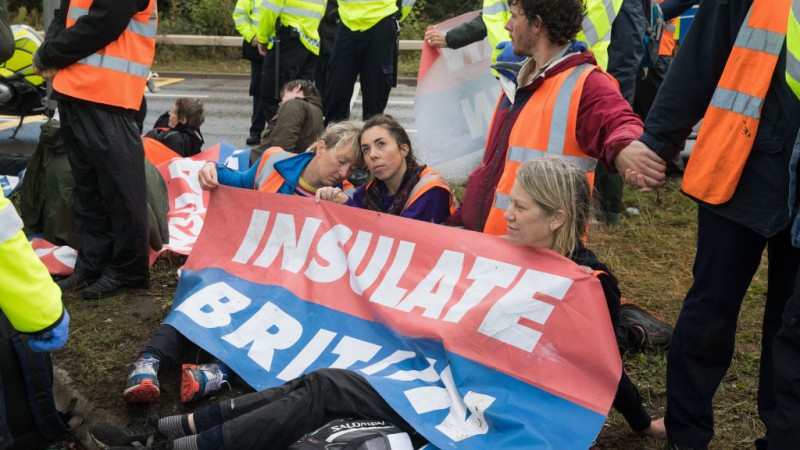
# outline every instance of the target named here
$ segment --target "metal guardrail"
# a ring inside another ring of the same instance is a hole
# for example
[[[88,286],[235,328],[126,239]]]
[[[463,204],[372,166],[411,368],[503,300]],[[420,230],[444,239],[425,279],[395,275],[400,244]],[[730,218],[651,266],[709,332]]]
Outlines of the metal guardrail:
[[[214,46],[237,47],[241,45],[243,39],[239,36],[210,36],[188,35],[158,35],[156,39],[157,43],[169,45],[188,46]],[[400,40],[400,50],[421,50],[423,42],[422,40]]]

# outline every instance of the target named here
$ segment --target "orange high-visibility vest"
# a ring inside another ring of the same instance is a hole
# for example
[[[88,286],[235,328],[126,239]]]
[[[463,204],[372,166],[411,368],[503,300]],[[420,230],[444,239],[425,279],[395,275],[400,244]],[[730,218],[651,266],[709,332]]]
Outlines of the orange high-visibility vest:
[[[676,45],[675,34],[677,28],[676,23],[676,19],[672,19],[664,23],[664,28],[661,37],[658,54],[660,56],[673,56]],[[655,0],[659,3],[663,3],[664,0]]]
[[[722,204],[730,200],[736,189],[759,127],[761,111],[787,30],[787,21],[791,0],[754,0],[749,12],[739,31],[734,45],[705,115],[694,149],[686,167],[682,185],[683,192],[692,197],[709,204]]]
[[[158,140],[148,137],[142,137],[142,140],[144,149],[145,159],[155,166],[157,166],[166,161],[176,158],[181,158],[181,156]]]
[[[148,75],[155,51],[155,41],[157,29],[157,15],[156,0],[150,0],[147,9],[136,13],[131,19],[126,30],[114,41],[101,50],[57,71],[53,83],[53,88],[60,93],[83,100],[129,109],[139,110]],[[66,28],[72,27],[80,18],[89,14],[93,0],[71,0],[66,19]]]
[[[429,166],[422,170],[419,180],[412,189],[408,198],[401,212],[404,212],[425,193],[435,188],[444,188],[450,195],[450,215],[454,213],[458,203],[450,188],[449,184],[443,176],[437,171]],[[374,179],[368,183],[366,190],[374,181]]]
[[[286,152],[280,147],[274,146],[265,150],[260,159],[259,167],[257,169],[254,188],[263,192],[276,193],[286,181],[280,173],[274,167],[277,162],[295,156],[295,153]]]
[[[484,228],[484,233],[500,236],[507,234],[507,223],[503,217],[505,211],[510,205],[510,194],[518,169],[525,161],[549,155],[564,156],[585,170],[592,186],[597,161],[585,153],[580,147],[576,138],[576,123],[579,103],[586,78],[594,70],[603,71],[597,65],[581,64],[548,78],[537,88],[520,113],[512,128],[509,138],[507,155],[503,172],[496,188],[495,197]]]

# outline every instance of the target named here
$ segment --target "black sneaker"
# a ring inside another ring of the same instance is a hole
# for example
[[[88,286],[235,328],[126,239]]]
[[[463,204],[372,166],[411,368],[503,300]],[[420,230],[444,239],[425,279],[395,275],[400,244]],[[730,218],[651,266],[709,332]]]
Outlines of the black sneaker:
[[[134,448],[138,447],[151,448],[156,444],[168,441],[166,437],[157,430],[158,417],[153,417],[146,420],[135,421],[123,426],[108,424],[99,424],[94,426],[90,431],[90,435],[95,444],[101,449],[105,450],[113,447]]]
[[[261,138],[260,136],[256,135],[250,135],[246,140],[246,145],[256,145],[260,144]]]
[[[67,277],[57,281],[56,283],[63,292],[72,291],[77,291],[85,288],[93,283],[97,280],[98,276],[91,276],[83,272],[76,271]]]
[[[667,349],[671,341],[674,328],[674,326],[656,316],[644,308],[638,305],[630,303],[621,305],[620,314],[620,325],[635,327],[643,331],[642,347],[648,347],[662,349]]]

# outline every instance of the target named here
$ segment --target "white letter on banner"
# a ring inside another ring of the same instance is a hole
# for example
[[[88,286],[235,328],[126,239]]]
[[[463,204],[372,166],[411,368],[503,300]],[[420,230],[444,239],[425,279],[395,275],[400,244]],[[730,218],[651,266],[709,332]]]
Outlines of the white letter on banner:
[[[470,131],[470,138],[473,139],[486,135],[487,128],[491,121],[491,116],[493,112],[494,108],[488,95],[487,91],[480,91],[474,95],[472,99],[468,98],[464,98],[460,100],[461,111]]]
[[[303,374],[310,365],[319,358],[322,353],[333,340],[337,333],[324,329],[320,329],[311,340],[277,376],[277,378],[286,381],[292,380]]]
[[[391,365],[401,362],[405,360],[414,358],[416,355],[413,351],[397,350],[395,352],[384,359],[372,365],[359,370],[368,375],[373,375],[385,369]]]
[[[268,211],[254,209],[252,213],[250,222],[245,236],[237,252],[232,261],[238,263],[247,264],[250,259],[254,254],[265,232],[270,214]]]
[[[294,216],[287,214],[277,214],[275,222],[267,243],[263,251],[253,264],[262,267],[269,267],[277,256],[280,250],[283,249],[283,256],[281,268],[296,274],[304,265],[308,257],[309,250],[314,237],[321,223],[320,219],[309,217],[304,222],[299,240],[296,236]]]
[[[479,434],[486,434],[489,428],[484,416],[485,412],[496,399],[487,395],[469,391],[462,400],[456,388],[449,365],[441,374],[441,379],[446,387],[430,386],[411,389],[404,392],[411,405],[419,415],[445,409],[450,409],[448,416],[435,428],[454,441],[460,441]],[[468,417],[467,412],[471,413]]]
[[[304,274],[311,280],[320,283],[332,282],[342,277],[347,271],[347,260],[342,245],[346,243],[352,235],[352,231],[345,225],[336,225],[323,235],[319,240],[317,246],[317,252],[324,261],[328,262],[327,266],[322,265],[313,258]]]
[[[354,293],[360,295],[374,283],[387,263],[394,241],[394,239],[384,236],[380,236],[375,250],[366,267],[360,275],[356,275],[356,271],[361,264],[371,242],[372,234],[364,231],[359,231],[357,235],[356,240],[347,257],[348,263],[350,270],[350,285]]]
[[[464,293],[461,299],[449,309],[443,320],[458,323],[464,316],[468,312],[482,300],[496,287],[507,288],[517,276],[521,268],[517,266],[497,261],[482,257],[477,257],[467,279],[475,280]]]
[[[436,382],[440,379],[439,374],[436,372],[435,367],[436,360],[431,358],[425,358],[429,365],[427,368],[421,371],[415,370],[400,370],[392,374],[385,376],[385,378],[401,381],[410,381],[419,380],[430,383]]]
[[[302,334],[302,327],[301,323],[283,311],[276,305],[268,301],[263,307],[235,331],[221,338],[240,349],[252,343],[247,355],[268,372],[271,368],[274,351],[286,349],[297,343]],[[278,330],[270,332],[273,328]]]
[[[373,358],[380,350],[381,346],[365,341],[348,336],[344,336],[341,341],[337,344],[332,353],[339,356],[330,367],[335,368],[347,369],[357,362],[361,361],[366,362]]]
[[[442,254],[434,267],[428,274],[397,307],[398,310],[409,312],[416,307],[424,308],[423,316],[431,318],[438,318],[452,295],[454,289],[460,278],[464,262],[464,257],[462,253],[445,250]]]
[[[250,299],[223,282],[218,282],[204,287],[187,298],[174,309],[185,314],[196,323],[208,329],[227,326],[231,323],[231,315],[244,309],[251,303]]]
[[[572,279],[528,269],[523,275],[520,281],[490,309],[479,328],[479,332],[526,351],[531,352],[540,338],[542,333],[519,323],[520,318],[525,318],[543,325],[548,318],[554,307],[533,297],[536,292],[561,300],[573,283]]]
[[[397,286],[400,280],[405,273],[412,257],[415,244],[407,241],[400,241],[397,251],[389,269],[370,298],[370,301],[376,303],[391,307],[395,307],[405,294],[407,290]]]

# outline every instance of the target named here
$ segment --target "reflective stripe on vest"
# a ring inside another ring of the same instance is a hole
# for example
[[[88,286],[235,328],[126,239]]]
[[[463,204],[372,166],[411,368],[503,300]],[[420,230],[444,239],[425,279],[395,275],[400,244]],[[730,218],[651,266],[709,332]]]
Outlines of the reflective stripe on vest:
[[[0,205],[5,202],[5,205],[0,207],[0,244],[4,243],[16,235],[23,228],[23,224],[22,220],[17,213],[14,207],[8,200],[0,202]]]
[[[269,186],[269,192],[277,192],[285,181],[275,169],[274,167],[277,162],[287,159],[296,155],[285,151],[279,147],[271,147],[265,151],[261,158],[261,161],[257,170],[254,188],[258,190],[265,190]],[[267,183],[268,179],[277,175],[283,181],[275,189],[271,189],[274,183],[274,179]]]
[[[261,6],[266,11],[263,18],[266,27],[259,33],[259,41],[268,41],[267,47],[271,50],[274,40],[276,19],[285,27],[292,28],[298,32],[301,41],[308,50],[318,56],[320,47],[318,29],[320,21],[324,14],[325,0],[288,0],[276,3],[276,0],[261,0]]]
[[[457,204],[457,200],[454,196],[446,179],[437,171],[427,166],[422,172],[419,180],[415,186],[412,189],[402,211],[406,211],[417,199],[430,190],[438,187],[446,189],[450,195],[450,214],[452,215],[455,211]]]
[[[611,28],[621,7],[622,0],[586,0],[585,3],[587,12],[583,19],[581,30],[577,34],[576,39],[580,41],[586,42],[589,48],[594,54],[600,66],[605,70],[608,63],[608,56],[607,52],[610,41]]]
[[[493,203],[483,229],[485,233],[499,236],[507,234],[507,224],[503,216],[510,203],[509,195],[515,179],[517,170],[525,161],[550,155],[567,157],[586,171],[591,185],[593,172],[596,166],[596,160],[586,155],[577,143],[576,130],[577,113],[584,84],[590,73],[599,69],[596,65],[582,64],[548,78],[539,86],[525,105],[516,120],[509,136],[509,144],[504,169],[496,189]]]
[[[722,204],[730,200],[734,193],[754,142],[759,127],[761,111],[785,37],[787,24],[786,20],[792,0],[755,0],[740,29],[716,89],[711,99],[683,178],[682,189],[687,195],[709,204]]]
[[[157,13],[156,0],[151,0],[146,9],[135,14],[119,37],[101,50],[57,71],[53,83],[53,88],[60,93],[83,100],[129,109],[139,110],[146,82],[155,52],[155,38],[157,31]],[[82,18],[90,14],[93,0],[71,0],[66,19],[66,28],[71,28]]]
[[[501,51],[495,47],[501,42],[510,40],[510,33],[504,28],[511,15],[507,0],[483,0],[482,19],[486,27],[488,40],[492,50],[492,56],[491,63],[493,64],[497,61],[497,57]]]
[[[795,94],[800,98],[800,0],[793,0],[789,18],[786,40],[787,47],[786,76],[787,82]]]

